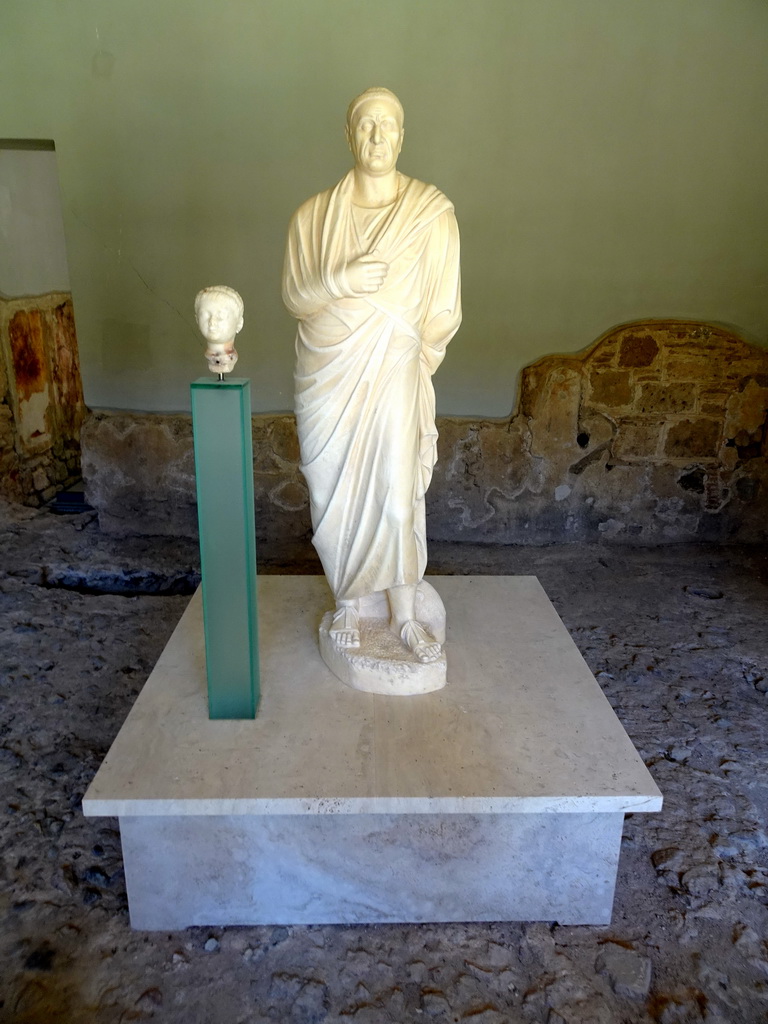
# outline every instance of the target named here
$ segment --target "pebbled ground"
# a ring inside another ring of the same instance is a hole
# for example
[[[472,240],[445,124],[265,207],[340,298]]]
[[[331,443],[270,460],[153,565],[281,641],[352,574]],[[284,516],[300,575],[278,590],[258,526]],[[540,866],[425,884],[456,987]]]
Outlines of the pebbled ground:
[[[662,813],[627,817],[613,919],[609,927],[561,927],[557,923],[354,927],[197,928],[175,933],[134,933],[129,927],[117,821],[82,818],[82,796],[198,581],[195,547],[168,539],[124,541],[103,537],[89,514],[58,518],[49,512],[2,506],[0,522],[0,1020],[22,1024],[105,1024],[146,1019],[175,1024],[257,1024],[261,1022],[379,1024],[435,1021],[439,1024],[693,1024],[700,1021],[751,1024],[768,1020],[768,628],[768,557],[754,549],[699,547],[640,549],[593,547],[502,548],[437,543],[431,547],[431,571],[439,573],[528,573],[537,574],[665,795]],[[298,550],[280,564],[260,555],[264,571],[318,571],[312,554]]]

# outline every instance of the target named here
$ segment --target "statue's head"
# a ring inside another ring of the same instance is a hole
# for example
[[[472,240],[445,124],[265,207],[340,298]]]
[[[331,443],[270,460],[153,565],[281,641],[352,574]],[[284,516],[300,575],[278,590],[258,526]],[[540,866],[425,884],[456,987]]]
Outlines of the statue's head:
[[[210,372],[219,374],[230,373],[239,358],[234,346],[236,334],[242,329],[244,305],[240,294],[228,286],[212,286],[202,289],[196,296],[194,307],[198,326],[207,343],[205,354]]]
[[[402,105],[396,95],[387,88],[375,87],[366,90],[354,99],[348,107],[346,123],[346,136],[357,167],[365,173],[374,176],[384,175],[394,170],[402,146],[404,134],[404,113]]]
[[[244,305],[241,296],[234,289],[223,285],[204,288],[197,294],[194,307],[198,326],[204,338],[210,343],[221,344],[234,341],[236,334],[242,329]]]

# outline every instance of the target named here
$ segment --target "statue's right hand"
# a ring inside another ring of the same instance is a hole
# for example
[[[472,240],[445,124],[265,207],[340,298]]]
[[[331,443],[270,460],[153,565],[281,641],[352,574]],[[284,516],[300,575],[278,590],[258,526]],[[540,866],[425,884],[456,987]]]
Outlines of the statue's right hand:
[[[389,265],[382,261],[367,256],[363,256],[354,260],[347,264],[345,270],[347,282],[353,295],[373,294],[381,288],[389,269]]]

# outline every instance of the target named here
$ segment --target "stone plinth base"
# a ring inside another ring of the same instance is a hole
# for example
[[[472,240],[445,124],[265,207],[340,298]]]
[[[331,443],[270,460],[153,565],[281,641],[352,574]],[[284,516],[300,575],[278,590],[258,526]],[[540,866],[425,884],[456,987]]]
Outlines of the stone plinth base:
[[[83,801],[86,815],[119,815],[132,925],[142,929],[173,929],[190,925],[485,920],[557,920],[565,924],[609,922],[624,811],[658,811],[662,797],[536,579],[529,577],[431,578],[447,610],[448,686],[436,692],[400,699],[356,691],[340,683],[323,664],[316,647],[316,626],[330,599],[322,577],[260,577],[262,703],[256,721],[208,720],[200,599],[193,598]]]
[[[329,612],[323,618],[319,631],[319,649],[325,664],[345,684],[362,691],[393,696],[409,696],[431,692],[446,685],[446,658],[444,652],[437,660],[421,664],[391,631],[386,620],[360,619],[361,645],[359,649],[344,649],[336,645],[329,634],[333,613]]]
[[[336,645],[329,634],[334,612],[329,612],[323,617],[319,630],[319,646],[321,655],[326,664],[339,679],[358,690],[392,696],[423,694],[442,688],[446,683],[447,664],[444,651],[434,662],[421,663],[390,629],[390,610],[386,594],[381,592],[359,601],[361,643],[359,649],[344,649]],[[425,579],[418,584],[416,596],[416,617],[438,643],[444,644],[446,633],[446,617],[443,603],[433,586]]]
[[[178,929],[193,925],[217,925],[528,920],[557,920],[562,924],[609,923],[624,815],[617,812],[602,814],[356,814],[324,815],[123,817],[120,822],[132,927],[145,930]]]

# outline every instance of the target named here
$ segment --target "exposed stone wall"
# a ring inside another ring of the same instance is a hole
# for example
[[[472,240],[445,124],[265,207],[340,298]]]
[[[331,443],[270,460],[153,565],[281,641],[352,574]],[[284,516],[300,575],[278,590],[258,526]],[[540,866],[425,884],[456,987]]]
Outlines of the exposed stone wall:
[[[94,412],[89,415],[82,428],[82,461],[87,501],[98,510],[100,526],[106,533],[122,536],[140,534],[198,537],[191,416],[179,414],[140,414],[116,412]],[[311,533],[308,492],[299,468],[299,454],[294,417],[288,414],[255,415],[252,420],[257,541],[271,543],[309,537]]]
[[[497,542],[530,543],[611,538],[630,543],[656,543],[702,540],[762,541],[768,531],[768,351],[750,346],[727,329],[694,321],[640,321],[611,330],[581,354],[548,356],[523,370],[518,409],[508,420],[444,419],[441,424],[441,458],[431,490],[429,525],[434,538]]]
[[[57,293],[0,301],[0,492],[9,499],[35,505],[47,501],[61,488],[74,482],[80,475],[80,427],[85,415],[72,302],[69,293]]]
[[[768,532],[768,351],[751,346],[723,327],[678,320],[638,322],[612,330],[580,354],[549,356],[524,369],[517,411],[505,420],[440,417],[439,461],[428,499],[428,530],[433,539],[542,544],[551,542],[608,540],[650,544],[695,540],[762,541]],[[89,502],[98,508],[103,529],[118,534],[142,533],[196,536],[191,422],[187,415],[91,414],[83,431],[83,466]],[[298,448],[292,415],[260,415],[253,418],[254,470],[258,541],[272,544],[309,536],[308,493],[298,468]]]

